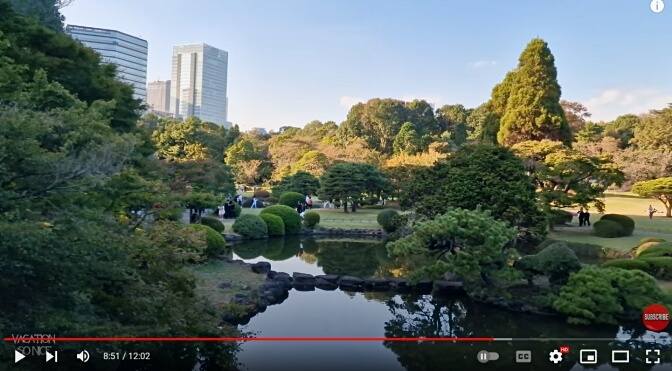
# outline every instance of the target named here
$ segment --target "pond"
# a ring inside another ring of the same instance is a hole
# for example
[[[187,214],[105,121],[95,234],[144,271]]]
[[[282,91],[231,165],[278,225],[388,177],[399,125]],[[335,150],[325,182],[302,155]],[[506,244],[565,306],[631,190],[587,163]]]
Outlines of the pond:
[[[301,292],[292,289],[287,300],[257,315],[241,328],[257,337],[402,338],[437,337],[476,337],[515,338],[510,341],[476,342],[327,341],[253,342],[244,343],[238,357],[244,369],[257,370],[407,370],[457,370],[461,369],[576,370],[590,369],[609,370],[671,370],[672,342],[668,333],[653,333],[636,324],[629,327],[610,326],[602,327],[571,326],[560,320],[530,315],[524,315],[485,306],[464,298],[434,298],[428,295],[397,295],[390,293],[351,293],[338,290]],[[234,248],[234,255],[249,262],[270,261],[274,270],[315,274],[337,274],[370,277],[395,275],[381,242],[369,241],[288,239],[240,244]],[[597,351],[597,365],[584,366],[579,364],[580,349]],[[550,362],[548,353],[561,346],[570,346],[570,351],[558,365]],[[628,364],[611,364],[612,350],[628,351],[630,360]],[[478,363],[477,354],[482,350],[498,353],[500,359]],[[649,348],[653,354],[660,351],[660,364],[646,364],[646,352]],[[531,363],[516,363],[516,351],[530,351]]]

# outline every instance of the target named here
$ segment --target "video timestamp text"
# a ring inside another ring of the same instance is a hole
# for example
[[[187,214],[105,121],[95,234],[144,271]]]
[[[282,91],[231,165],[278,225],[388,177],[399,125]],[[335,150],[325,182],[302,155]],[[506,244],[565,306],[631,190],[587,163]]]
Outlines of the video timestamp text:
[[[103,360],[143,360],[143,361],[151,359],[150,352],[103,352]]]

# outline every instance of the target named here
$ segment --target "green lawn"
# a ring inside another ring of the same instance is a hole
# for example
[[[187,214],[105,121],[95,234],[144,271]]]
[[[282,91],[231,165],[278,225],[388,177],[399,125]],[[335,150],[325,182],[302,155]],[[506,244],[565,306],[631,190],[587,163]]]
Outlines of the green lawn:
[[[555,232],[550,234],[551,238],[568,241],[595,244],[610,248],[625,249],[634,247],[642,239],[648,237],[658,237],[672,241],[672,218],[666,218],[664,213],[657,213],[653,219],[649,219],[647,212],[649,204],[660,211],[663,207],[660,201],[642,198],[632,194],[624,193],[610,193],[605,196],[606,213],[620,214],[629,216],[635,220],[636,228],[632,236],[617,238],[603,238],[595,236],[590,227],[578,227],[578,222],[575,217],[572,226],[556,228]],[[593,223],[599,220],[601,215],[593,211],[591,215],[591,222]],[[579,211],[576,208],[567,211]]]
[[[265,281],[266,275],[261,274],[257,274],[251,271],[249,267],[220,261],[214,261],[207,264],[190,267],[189,270],[197,279],[196,293],[208,299],[212,305],[218,308],[224,307],[228,305],[237,293],[249,293],[250,289],[254,289],[260,285]],[[223,283],[227,283],[231,287],[222,288],[218,286]]]

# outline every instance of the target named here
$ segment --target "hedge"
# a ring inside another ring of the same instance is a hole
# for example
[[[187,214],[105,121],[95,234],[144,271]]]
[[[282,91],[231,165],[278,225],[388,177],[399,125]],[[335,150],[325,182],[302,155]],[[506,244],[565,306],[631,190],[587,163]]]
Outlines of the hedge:
[[[672,280],[672,257],[658,256],[660,257],[649,257],[641,258],[637,259],[645,262],[649,264],[649,273],[658,279],[663,280]]]
[[[279,201],[279,199],[275,197],[268,197],[263,200],[263,201],[271,205],[277,204]]]
[[[278,201],[279,205],[283,205],[287,206],[291,208],[296,208],[299,202],[305,202],[305,196],[299,193],[295,192],[286,192],[280,197]]]
[[[284,223],[285,227],[285,234],[290,235],[295,234],[299,234],[301,230],[301,226],[302,220],[296,210],[288,206],[282,205],[274,205],[263,209],[260,214],[264,214],[269,213],[281,217]]]
[[[639,256],[646,251],[651,248],[660,244],[659,242],[649,242],[641,245],[635,249],[635,256]]]
[[[232,227],[233,231],[241,235],[246,238],[251,239],[262,239],[268,237],[268,228],[265,221],[261,217],[257,215],[250,214],[246,214],[239,217],[234,223]]]
[[[617,222],[610,220],[600,220],[593,224],[594,231],[597,236],[605,238],[611,238],[620,237],[624,235],[624,230],[621,224]]]
[[[200,224],[190,224],[189,228],[193,230],[206,233],[205,234],[206,249],[203,253],[205,256],[212,257],[220,255],[224,253],[226,249],[226,242],[220,233],[216,231],[210,227],[206,225]]]
[[[242,206],[244,208],[250,208],[253,202],[253,199],[250,198],[243,201]],[[264,206],[262,200],[258,199],[257,200],[256,208],[263,208]]]
[[[659,243],[655,246],[653,246],[641,252],[638,257],[642,258],[647,257],[672,257],[672,243],[668,242],[662,242],[664,243]]]
[[[314,212],[308,212],[304,215],[304,219],[303,222],[306,228],[311,229],[315,228],[314,227],[320,223],[320,216],[318,213]]]
[[[535,248],[538,252],[553,244],[561,242],[567,245],[577,256],[586,257],[602,257],[605,255],[603,246],[594,244],[575,242],[554,240],[549,238],[545,240]]]
[[[285,225],[282,218],[276,215],[267,213],[263,215],[263,213],[259,215],[262,220],[266,223],[268,230],[268,234],[270,237],[279,236],[285,236]]]
[[[253,197],[260,198],[266,198],[271,196],[271,194],[269,191],[265,190],[258,190],[253,193]]]
[[[631,218],[627,216],[618,214],[606,214],[601,217],[600,221],[605,220],[609,220],[617,223],[621,225],[623,230],[621,236],[630,236],[634,232],[635,226],[635,221]]]
[[[644,271],[648,273],[650,265],[646,261],[637,259],[614,259],[606,262],[601,265],[604,268],[618,268],[625,269],[629,270],[636,269]]]
[[[220,234],[224,232],[225,230],[225,225],[217,218],[209,216],[202,216],[201,219],[200,223],[207,226],[220,233]]]
[[[380,226],[386,231],[390,233],[393,232],[396,226],[392,223],[393,219],[400,213],[393,209],[386,209],[377,214],[377,221]]]
[[[661,238],[649,237],[648,237],[639,241],[637,247],[639,247],[644,244],[652,242],[665,242],[667,241]]]

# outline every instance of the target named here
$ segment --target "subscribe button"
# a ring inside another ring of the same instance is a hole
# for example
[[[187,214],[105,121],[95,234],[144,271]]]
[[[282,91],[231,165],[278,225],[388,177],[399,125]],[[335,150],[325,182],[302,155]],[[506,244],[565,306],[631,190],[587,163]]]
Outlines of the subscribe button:
[[[660,332],[666,329],[669,324],[670,320],[670,314],[668,310],[665,306],[658,304],[653,304],[646,307],[642,315],[642,320],[644,325],[647,329],[651,331]]]

